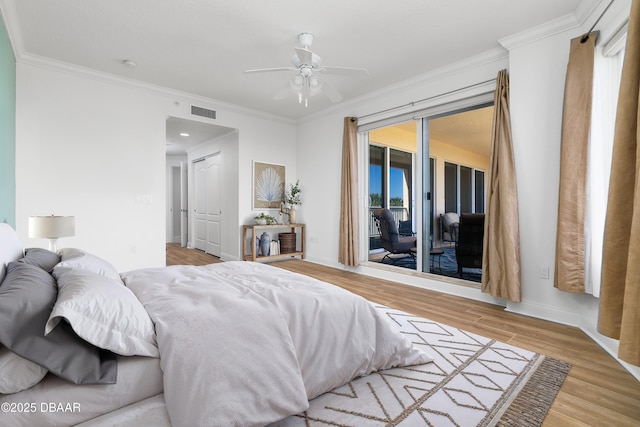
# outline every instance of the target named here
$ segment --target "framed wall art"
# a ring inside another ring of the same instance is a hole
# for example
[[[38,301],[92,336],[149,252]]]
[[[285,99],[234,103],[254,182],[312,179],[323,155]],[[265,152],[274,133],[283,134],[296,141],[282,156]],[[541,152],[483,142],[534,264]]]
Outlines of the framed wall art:
[[[252,204],[253,210],[268,209],[280,209],[281,202],[284,200],[285,186],[285,166],[255,161],[253,163],[253,195]]]

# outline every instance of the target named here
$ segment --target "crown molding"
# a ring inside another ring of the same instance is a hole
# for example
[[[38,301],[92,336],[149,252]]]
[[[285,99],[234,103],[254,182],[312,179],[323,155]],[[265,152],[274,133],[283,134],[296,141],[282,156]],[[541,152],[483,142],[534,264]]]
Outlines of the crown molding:
[[[574,29],[580,26],[580,23],[573,14],[568,14],[546,23],[498,40],[499,44],[509,51],[524,45],[547,38],[559,33]]]
[[[37,55],[27,53],[21,55],[17,61],[19,63],[46,69],[57,72],[73,75],[77,77],[91,79],[101,82],[144,91],[156,95],[162,96],[177,101],[188,103],[192,103],[221,112],[230,112],[283,123],[291,125],[295,124],[295,120],[280,116],[271,114],[191,93],[168,88],[95,70]]]
[[[567,31],[578,29],[588,32],[588,28],[581,29],[591,22],[596,22],[602,17],[603,21],[599,23],[599,27],[603,27],[604,31],[599,38],[599,43],[603,38],[605,42],[619,34],[617,34],[628,20],[630,0],[614,1],[610,10],[607,10],[612,0],[583,0],[572,13],[536,27],[498,40],[501,46],[509,50]]]

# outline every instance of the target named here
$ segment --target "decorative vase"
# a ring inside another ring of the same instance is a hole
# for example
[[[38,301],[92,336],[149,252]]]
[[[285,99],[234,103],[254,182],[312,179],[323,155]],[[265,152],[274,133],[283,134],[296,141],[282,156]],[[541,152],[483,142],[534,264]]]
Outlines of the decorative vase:
[[[292,205],[289,209],[289,213],[288,211],[289,216],[289,220],[290,224],[295,224],[296,222],[296,209],[294,205]]]
[[[261,236],[260,237],[260,244],[261,252],[263,256],[269,256],[270,252],[270,248],[271,240],[270,236],[267,232],[263,232]]]

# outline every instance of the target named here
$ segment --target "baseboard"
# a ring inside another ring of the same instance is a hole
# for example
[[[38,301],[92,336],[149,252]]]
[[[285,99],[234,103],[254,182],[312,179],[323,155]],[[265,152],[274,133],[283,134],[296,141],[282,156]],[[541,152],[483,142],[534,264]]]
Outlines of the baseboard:
[[[512,313],[523,315],[575,327],[580,327],[580,314],[573,312],[566,312],[556,307],[552,307],[544,305],[526,302],[521,302],[517,303],[513,302],[508,302],[505,311]]]
[[[617,361],[633,376],[640,382],[640,367],[632,365],[619,359],[618,356],[618,351],[619,341],[605,336],[601,334],[597,331],[597,326],[583,317],[579,328],[611,356]]]

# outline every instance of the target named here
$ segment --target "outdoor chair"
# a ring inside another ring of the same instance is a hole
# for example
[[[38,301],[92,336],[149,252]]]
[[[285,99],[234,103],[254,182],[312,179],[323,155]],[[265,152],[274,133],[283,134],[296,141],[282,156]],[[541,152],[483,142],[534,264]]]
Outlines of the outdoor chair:
[[[404,255],[409,256],[415,261],[416,236],[402,236],[399,234],[398,227],[391,211],[386,208],[380,208],[374,210],[373,214],[380,232],[383,248],[388,252],[381,261],[383,263],[388,259],[392,264],[396,263],[398,259],[402,259],[406,257],[394,257],[393,255]]]

